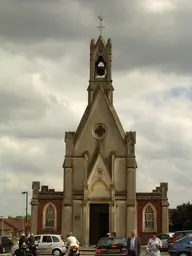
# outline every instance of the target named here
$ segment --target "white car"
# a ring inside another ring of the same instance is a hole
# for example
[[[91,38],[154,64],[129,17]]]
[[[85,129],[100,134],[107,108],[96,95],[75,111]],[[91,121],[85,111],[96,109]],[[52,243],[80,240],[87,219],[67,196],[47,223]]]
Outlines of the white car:
[[[61,256],[67,253],[67,249],[63,240],[63,238],[61,235],[55,234],[42,234],[40,235],[35,235],[36,244],[38,245],[38,250],[40,255],[41,254],[46,255],[51,254],[54,256]],[[16,255],[16,252],[19,248],[19,244],[17,243],[12,247],[11,254],[14,256]]]

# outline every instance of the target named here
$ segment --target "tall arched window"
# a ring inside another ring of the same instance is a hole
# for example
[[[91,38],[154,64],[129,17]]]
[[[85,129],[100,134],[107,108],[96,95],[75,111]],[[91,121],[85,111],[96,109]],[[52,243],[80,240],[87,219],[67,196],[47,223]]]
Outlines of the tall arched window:
[[[148,204],[143,210],[143,231],[146,232],[151,232],[156,231],[156,224],[157,226],[156,219],[156,211],[155,207],[151,204]]]
[[[51,203],[49,203],[44,207],[43,214],[43,228],[46,229],[46,228],[49,229],[56,229],[56,227],[57,219],[56,221],[57,215],[57,211],[55,205]]]

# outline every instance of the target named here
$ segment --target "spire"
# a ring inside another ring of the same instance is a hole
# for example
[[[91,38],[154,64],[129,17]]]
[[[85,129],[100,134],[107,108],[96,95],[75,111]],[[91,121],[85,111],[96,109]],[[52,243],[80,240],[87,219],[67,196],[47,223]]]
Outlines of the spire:
[[[102,86],[103,90],[109,101],[109,104],[113,104],[113,92],[114,90],[112,84],[112,76],[111,72],[112,64],[112,45],[110,37],[107,42],[105,40],[102,34],[103,24],[102,25],[103,19],[100,15],[98,17],[100,21],[100,26],[97,27],[100,29],[100,34],[96,42],[93,38],[90,43],[90,77],[88,89],[88,101],[90,105],[94,99],[94,95],[96,90],[99,86]]]

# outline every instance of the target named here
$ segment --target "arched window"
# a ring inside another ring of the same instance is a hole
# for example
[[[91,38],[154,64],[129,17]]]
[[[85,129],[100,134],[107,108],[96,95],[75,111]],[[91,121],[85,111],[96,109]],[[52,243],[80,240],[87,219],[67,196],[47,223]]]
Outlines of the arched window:
[[[57,215],[57,211],[55,205],[51,203],[47,203],[49,204],[45,205],[43,212],[43,228],[46,229],[56,229],[56,227],[57,219],[56,221]]]
[[[46,210],[46,216],[45,225],[46,227],[50,227],[53,228],[54,226],[55,217],[55,213],[54,209],[52,205],[49,205]]]
[[[151,204],[148,204],[143,210],[143,231],[146,232],[152,232],[156,231],[156,225],[157,227],[156,218],[156,211],[155,207]]]

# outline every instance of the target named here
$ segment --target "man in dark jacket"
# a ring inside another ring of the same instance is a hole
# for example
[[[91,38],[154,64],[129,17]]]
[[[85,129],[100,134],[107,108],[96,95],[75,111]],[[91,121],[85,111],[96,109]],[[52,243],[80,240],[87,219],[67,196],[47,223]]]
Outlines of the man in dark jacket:
[[[19,242],[19,255],[17,256],[21,255],[19,256],[23,256],[24,254],[23,244],[26,243],[26,239],[27,241],[25,234],[26,233],[21,233],[20,239]]]
[[[134,229],[131,233],[131,237],[128,238],[127,243],[127,248],[128,252],[127,255],[130,256],[139,256],[141,252],[141,245],[140,238],[136,236],[136,233]]]
[[[33,234],[31,232],[30,236],[27,241],[28,246],[31,251],[33,256],[36,256],[37,254],[36,247],[36,243],[34,242],[36,242]]]

